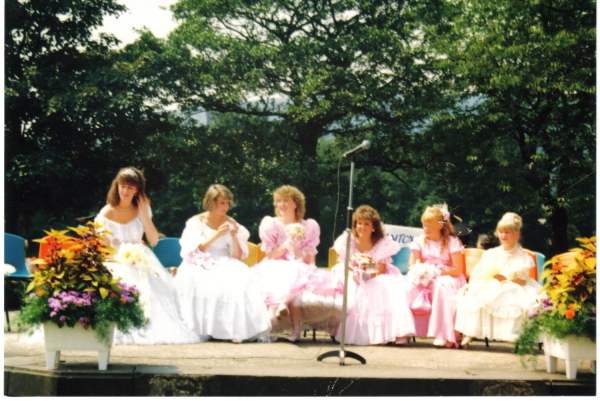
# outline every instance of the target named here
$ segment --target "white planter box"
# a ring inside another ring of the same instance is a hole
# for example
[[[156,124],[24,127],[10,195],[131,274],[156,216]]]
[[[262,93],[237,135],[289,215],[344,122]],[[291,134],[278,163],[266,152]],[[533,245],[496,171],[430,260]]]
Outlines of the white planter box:
[[[556,373],[557,358],[565,359],[566,375],[568,379],[575,379],[577,375],[577,366],[579,360],[592,360],[592,372],[595,373],[596,355],[596,345],[593,341],[586,337],[580,337],[573,335],[561,340],[560,341],[545,334],[542,335],[546,357],[547,369],[548,373]]]
[[[60,352],[63,350],[73,350],[98,351],[98,369],[103,371],[107,369],[111,349],[114,337],[114,332],[115,328],[114,324],[110,324],[109,333],[109,344],[107,345],[99,341],[94,330],[90,328],[84,329],[80,324],[76,324],[73,328],[65,326],[62,329],[53,323],[48,322],[43,325],[45,342],[47,369],[56,369],[60,360]]]

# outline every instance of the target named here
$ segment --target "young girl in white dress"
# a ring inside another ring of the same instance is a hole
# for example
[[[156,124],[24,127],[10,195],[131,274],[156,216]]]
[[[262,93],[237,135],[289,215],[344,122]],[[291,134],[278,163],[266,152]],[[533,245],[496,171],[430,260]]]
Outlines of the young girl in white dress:
[[[515,342],[529,313],[537,308],[537,298],[542,286],[528,276],[531,268],[535,265],[532,257],[524,251],[519,242],[522,220],[517,214],[508,212],[498,222],[495,234],[501,242],[501,246],[486,251],[472,272],[469,283],[459,292],[457,309],[456,330],[464,334],[462,345],[466,347],[474,337],[495,339],[501,341]]]
[[[428,263],[435,266],[438,274],[428,286],[415,285],[411,280],[407,280],[407,291],[409,303],[413,312],[417,337],[433,337],[435,346],[458,348],[455,330],[456,295],[460,288],[467,283],[463,273],[462,243],[454,233],[448,211],[435,207],[427,207],[421,217],[423,228],[425,234],[416,238],[410,245],[411,253],[409,264],[409,269],[419,269],[415,265],[421,263]],[[420,309],[423,304],[415,305],[419,298],[431,294],[431,304],[429,313]],[[407,277],[413,276],[410,270]]]
[[[108,236],[109,244],[118,251],[114,256],[115,262],[106,262],[108,269],[112,272],[114,277],[120,277],[122,282],[136,286],[140,292],[140,299],[145,315],[149,320],[149,325],[144,329],[132,331],[129,335],[116,331],[115,344],[132,344],[139,345],[196,343],[202,340],[185,325],[181,317],[178,299],[171,274],[164,268],[151,250],[141,242],[144,234],[151,245],[157,245],[158,233],[153,223],[149,200],[145,193],[145,179],[141,170],[131,167],[121,169],[112,183],[107,198],[107,204],[95,218],[95,222],[103,224],[105,228],[113,234]]]
[[[259,228],[259,233],[262,243],[262,250],[268,255],[263,261],[251,269],[253,281],[262,294],[266,304],[276,317],[272,319],[273,329],[277,331],[288,329],[291,323],[292,332],[286,339],[294,343],[300,336],[301,324],[320,330],[329,331],[339,323],[343,288],[330,272],[318,269],[314,264],[321,229],[314,219],[303,219],[305,210],[305,199],[303,194],[294,186],[284,185],[276,190],[273,195],[276,217],[267,216],[263,218]]]
[[[346,321],[345,343],[350,344],[361,345],[384,344],[391,342],[402,344],[407,342],[406,337],[415,336],[414,320],[408,304],[404,279],[399,270],[391,264],[393,255],[400,251],[400,245],[384,234],[380,217],[377,211],[371,207],[365,205],[357,208],[352,217],[352,231],[350,245],[350,256],[351,260],[348,283],[348,305]],[[331,269],[343,284],[345,267],[347,240],[347,233],[345,232],[335,240],[334,248],[338,255],[338,264]],[[365,254],[369,256],[368,264],[373,263],[372,272],[362,270],[360,263],[354,261]],[[340,324],[333,334],[337,340],[341,337],[342,328]]]
[[[203,208],[205,212],[190,218],[187,222],[180,241],[182,247],[181,254],[183,261],[178,271],[175,281],[178,288],[183,317],[187,325],[198,335],[240,343],[244,340],[256,339],[260,342],[268,342],[272,341],[268,335],[271,329],[269,315],[260,292],[250,284],[250,270],[247,265],[240,261],[248,256],[247,242],[250,235],[247,229],[226,214],[232,206],[233,194],[223,185],[215,184],[208,189],[203,201]]]

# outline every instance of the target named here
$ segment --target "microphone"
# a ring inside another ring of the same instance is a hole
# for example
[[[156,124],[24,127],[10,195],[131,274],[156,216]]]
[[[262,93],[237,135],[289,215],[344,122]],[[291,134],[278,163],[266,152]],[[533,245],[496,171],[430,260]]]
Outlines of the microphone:
[[[349,151],[343,154],[344,159],[345,158],[350,155],[369,149],[371,145],[370,141],[366,140],[364,140],[360,145]]]

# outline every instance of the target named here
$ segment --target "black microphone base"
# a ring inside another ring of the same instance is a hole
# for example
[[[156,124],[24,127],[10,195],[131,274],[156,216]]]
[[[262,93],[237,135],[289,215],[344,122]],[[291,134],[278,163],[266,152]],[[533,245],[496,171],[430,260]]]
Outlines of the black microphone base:
[[[361,356],[353,352],[349,351],[344,351],[344,357],[352,358],[358,361],[362,364],[366,364],[366,359],[365,359]],[[330,351],[325,353],[318,356],[317,361],[321,361],[326,358],[331,357],[339,357],[340,353],[339,349],[338,351]],[[341,366],[345,365],[344,361],[340,361]]]

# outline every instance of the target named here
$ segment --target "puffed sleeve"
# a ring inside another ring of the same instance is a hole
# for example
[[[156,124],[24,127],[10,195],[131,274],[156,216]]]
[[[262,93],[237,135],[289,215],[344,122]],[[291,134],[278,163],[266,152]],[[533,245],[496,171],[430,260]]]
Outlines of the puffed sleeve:
[[[452,236],[450,236],[448,245],[450,254],[455,254],[453,253],[461,252],[465,248],[464,247],[458,237]]]
[[[524,251],[522,249],[518,259],[513,261],[511,265],[511,273],[514,276],[508,279],[516,278],[522,280],[526,280],[529,275],[530,270],[535,264],[532,257]]]
[[[96,223],[101,224],[105,226],[107,225],[107,219],[103,216],[98,214],[95,218],[94,221]]]
[[[371,252],[371,256],[374,261],[378,263],[385,263],[387,264],[392,263],[392,256],[399,252],[401,247],[399,244],[388,237],[383,237],[377,242],[375,246]]]
[[[193,252],[200,244],[208,239],[206,234],[206,230],[202,229],[206,226],[200,222],[197,218],[191,218],[186,222],[186,226],[184,230],[180,239],[181,251],[180,255],[183,259],[189,254]]]
[[[236,235],[239,244],[242,252],[241,259],[244,259],[248,257],[249,253],[249,251],[247,243],[250,236],[250,234],[248,230],[243,226],[238,224],[238,231]]]
[[[259,226],[259,236],[262,242],[261,249],[267,254],[268,254],[276,250],[285,240],[285,238],[279,238],[279,230],[277,229],[276,222],[274,218],[270,216],[265,216],[262,220]]]
[[[313,219],[309,219],[305,221],[305,234],[304,239],[301,244],[301,250],[307,255],[315,255],[318,253],[317,248],[320,242],[320,228],[317,222]]]
[[[422,248],[424,241],[423,242],[424,236],[419,236],[415,238],[409,245],[410,250],[413,251],[422,253]]]
[[[334,242],[334,243],[333,247],[336,252],[338,255],[338,262],[341,263],[345,262],[346,251],[347,241],[347,233],[345,230]]]

